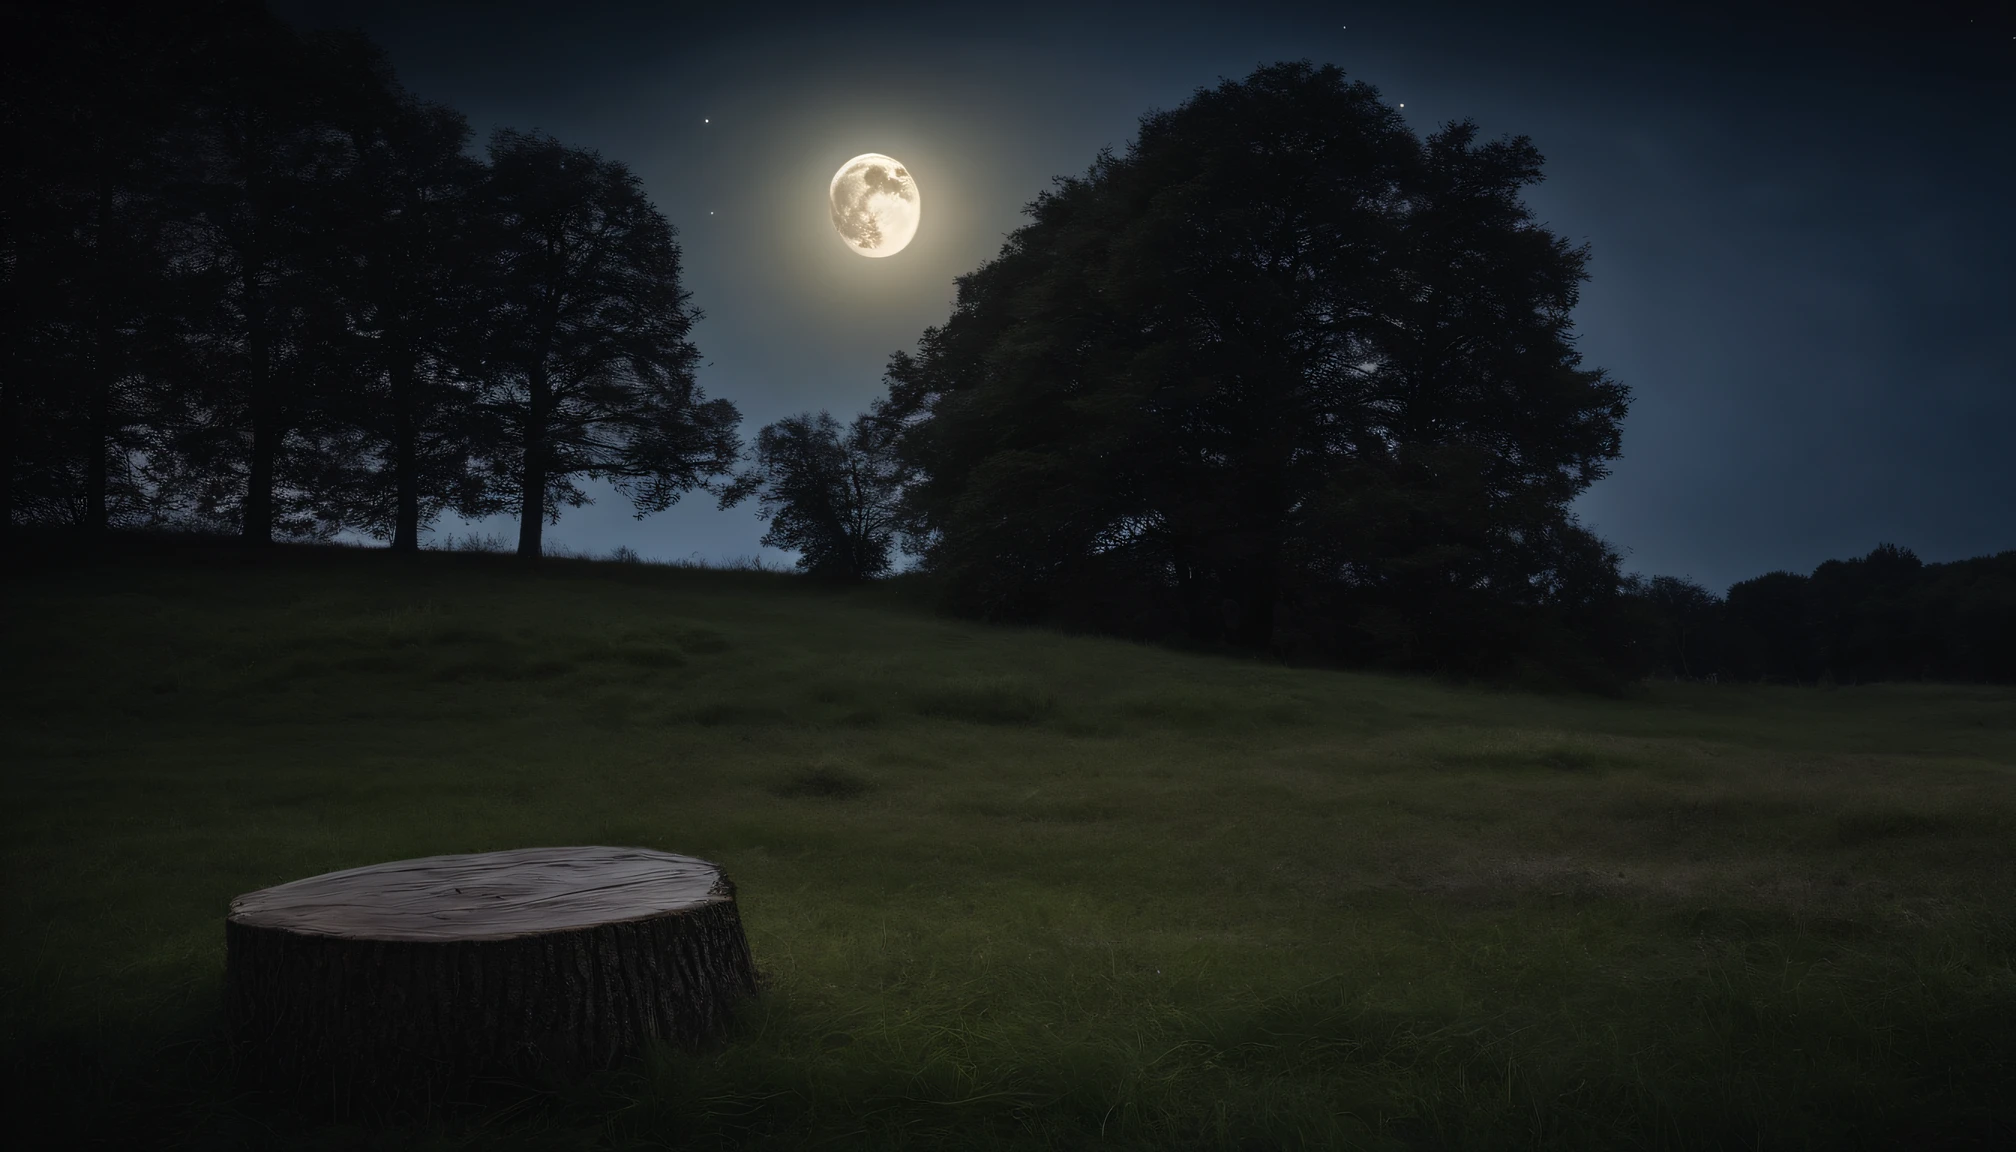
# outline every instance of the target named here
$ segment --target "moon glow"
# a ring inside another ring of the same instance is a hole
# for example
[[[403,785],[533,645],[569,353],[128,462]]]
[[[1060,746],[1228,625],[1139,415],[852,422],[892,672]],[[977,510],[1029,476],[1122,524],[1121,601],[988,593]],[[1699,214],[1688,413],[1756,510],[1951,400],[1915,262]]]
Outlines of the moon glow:
[[[916,182],[903,165],[887,155],[867,152],[848,161],[834,175],[828,190],[832,221],[841,239],[854,251],[871,259],[892,256],[905,248],[915,236],[921,213],[921,201]]]

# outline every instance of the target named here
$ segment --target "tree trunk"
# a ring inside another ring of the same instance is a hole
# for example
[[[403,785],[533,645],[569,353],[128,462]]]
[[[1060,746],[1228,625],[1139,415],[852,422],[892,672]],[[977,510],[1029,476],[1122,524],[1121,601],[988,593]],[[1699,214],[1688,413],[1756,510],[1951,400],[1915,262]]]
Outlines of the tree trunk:
[[[275,458],[277,454],[278,422],[273,413],[267,386],[261,385],[255,393],[252,414],[252,439],[244,513],[243,538],[247,543],[266,544],[273,540]]]
[[[480,1077],[537,1077],[602,1068],[654,1041],[695,1044],[723,1031],[733,1002],[755,992],[755,975],[731,883],[708,861],[643,849],[586,847],[534,849],[418,859],[331,873],[250,893],[233,900],[226,922],[226,1008],[231,1035],[250,1079],[353,1114],[440,1102]]]
[[[103,533],[108,526],[107,497],[109,419],[112,368],[110,306],[109,298],[111,278],[106,244],[110,226],[112,193],[110,180],[101,171],[96,205],[93,288],[95,297],[93,343],[87,380],[85,530],[93,534]]]
[[[246,492],[242,513],[242,537],[247,543],[264,544],[272,541],[274,469],[277,425],[266,319],[254,272],[255,264],[248,260],[244,277],[245,307],[248,326],[248,402],[251,425],[251,440]]]
[[[1212,642],[1221,638],[1222,620],[1211,582],[1200,577],[1196,564],[1196,548],[1191,538],[1186,534],[1175,539],[1172,544],[1172,557],[1177,583],[1178,601],[1181,606],[1188,635],[1197,641]]]
[[[17,464],[17,419],[16,410],[20,385],[18,379],[0,380],[0,541],[12,533],[14,512],[13,482]],[[18,363],[5,366],[5,370],[11,377],[18,371]]]
[[[1261,651],[1271,650],[1278,597],[1277,576],[1271,571],[1263,571],[1249,580],[1240,601],[1237,624],[1233,638],[1234,643],[1241,647]]]
[[[1232,589],[1237,599],[1236,623],[1228,637],[1233,644],[1246,649],[1264,652],[1272,650],[1276,611],[1282,578],[1283,528],[1286,517],[1285,453],[1271,454],[1255,451],[1269,464],[1249,489],[1239,530],[1242,558],[1233,571]]]
[[[392,550],[402,552],[418,551],[419,497],[416,405],[416,374],[410,356],[402,354],[392,367],[391,378],[394,409],[394,457],[396,496],[395,527]]]
[[[544,498],[547,481],[547,418],[549,383],[543,370],[534,372],[529,382],[527,418],[524,432],[520,514],[521,527],[517,556],[534,560],[542,555],[542,538],[544,519]]]
[[[92,534],[102,534],[108,526],[107,493],[108,484],[107,441],[109,434],[109,383],[106,379],[107,370],[102,360],[105,343],[101,334],[96,355],[89,369],[86,430],[85,531]]]

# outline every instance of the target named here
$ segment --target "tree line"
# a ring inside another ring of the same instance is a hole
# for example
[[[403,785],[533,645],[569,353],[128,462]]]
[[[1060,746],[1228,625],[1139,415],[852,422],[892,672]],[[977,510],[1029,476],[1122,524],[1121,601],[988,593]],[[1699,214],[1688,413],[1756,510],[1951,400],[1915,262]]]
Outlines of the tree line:
[[[1624,589],[1642,674],[1680,679],[1760,681],[1795,684],[1925,680],[2008,683],[2016,680],[2016,551],[1945,563],[1924,564],[1911,550],[1883,543],[1863,557],[1823,562],[1808,576],[1780,570],[1740,582],[1719,597],[1692,580],[1670,577],[1630,580]]]
[[[701,488],[725,507],[755,497],[768,545],[797,551],[801,571],[845,582],[883,577],[905,561],[950,612],[1304,660],[1606,685],[1649,675],[1743,679],[2012,678],[2012,556],[1927,566],[1899,549],[1739,584],[1722,600],[1684,579],[1625,576],[1617,551],[1575,520],[1569,505],[1619,457],[1630,391],[1576,351],[1571,321],[1590,255],[1532,220],[1520,190],[1541,179],[1542,157],[1526,137],[1484,141],[1467,121],[1419,137],[1374,89],[1326,66],[1272,64],[1142,118],[1137,138],[1039,195],[996,257],[959,279],[951,316],[888,361],[883,394],[848,425],[821,411],[772,422],[745,448],[733,404],[701,394],[676,234],[623,164],[535,133],[498,131],[478,159],[462,115],[404,92],[377,47],[357,34],[298,34],[253,2],[16,7],[3,109],[28,161],[7,176],[7,356],[0,368],[0,523],[223,528],[253,543],[358,530],[411,550],[438,515],[516,514],[521,555],[538,556],[544,528],[603,479],[647,514]]]
[[[1517,192],[1541,177],[1541,157],[1526,138],[1482,142],[1467,122],[1418,139],[1368,85],[1347,82],[1339,70],[1294,63],[1267,67],[1143,119],[1136,141],[1038,197],[996,258],[960,280],[952,317],[888,363],[886,394],[846,429],[825,412],[766,427],[737,492],[761,491],[773,528],[764,543],[801,550],[807,569],[849,580],[881,575],[906,551],[949,609],[966,614],[1334,662],[1607,686],[1652,676],[1810,683],[1889,679],[2016,680],[2016,554],[1931,566],[1890,545],[1803,577],[1778,572],[1736,585],[1724,601],[1684,578],[1625,575],[1618,553],[1576,521],[1568,505],[1618,457],[1629,389],[1580,361],[1569,324],[1589,255],[1534,223]]]
[[[720,487],[740,454],[736,408],[697,389],[689,331],[699,314],[681,285],[677,235],[624,165],[532,132],[498,131],[477,160],[463,115],[405,93],[375,45],[357,34],[300,35],[255,3],[11,5],[4,113],[25,158],[7,180],[7,359],[0,380],[0,522],[224,529],[255,543],[359,529],[410,550],[438,514],[518,514],[520,553],[538,555],[543,525],[584,500],[583,479],[607,479],[645,512],[664,508],[693,487]]]

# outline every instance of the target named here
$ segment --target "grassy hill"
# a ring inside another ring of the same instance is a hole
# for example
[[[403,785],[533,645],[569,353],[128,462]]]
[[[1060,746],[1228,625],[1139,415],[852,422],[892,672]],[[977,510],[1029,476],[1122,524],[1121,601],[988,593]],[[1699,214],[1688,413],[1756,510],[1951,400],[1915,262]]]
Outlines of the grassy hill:
[[[0,587],[0,818],[6,929],[0,968],[13,1125],[49,1142],[350,1147],[367,1138],[234,1092],[219,1035],[223,913],[232,895],[312,873],[417,855],[579,842],[647,846],[718,860],[736,881],[765,992],[718,1050],[653,1055],[611,1075],[369,1137],[379,1147],[1200,1148],[1988,1146],[2016,1135],[2016,690],[1913,685],[1830,690],[1668,684],[1620,701],[1454,688],[1426,680],[1303,669],[933,618],[882,588],[835,594],[788,576],[565,561],[527,571],[503,557],[284,549],[258,557],[227,548],[15,570]]]

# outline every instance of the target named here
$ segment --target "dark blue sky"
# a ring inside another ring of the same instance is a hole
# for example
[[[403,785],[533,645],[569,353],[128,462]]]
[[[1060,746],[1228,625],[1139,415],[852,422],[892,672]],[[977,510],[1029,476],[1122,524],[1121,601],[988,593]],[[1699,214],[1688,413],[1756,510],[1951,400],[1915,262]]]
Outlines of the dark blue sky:
[[[1940,561],[2016,548],[2016,291],[2016,24],[2007,5],[1931,6],[1648,4],[1273,4],[763,5],[412,3],[284,0],[275,9],[302,26],[358,25],[384,44],[409,89],[465,111],[481,136],[498,127],[537,128],[631,165],[682,236],[707,392],[738,404],[749,436],[764,423],[809,408],[848,418],[879,392],[886,358],[948,315],[956,277],[994,255],[1025,204],[1057,174],[1082,172],[1100,147],[1124,148],[1141,114],[1276,59],[1332,63],[1382,91],[1420,132],[1469,117],[1489,136],[1527,134],[1547,157],[1547,180],[1527,195],[1538,219],[1594,253],[1577,321],[1585,357],[1634,389],[1622,460],[1577,505],[1584,520],[1625,552],[1628,571],[1695,577],[1713,589],[1773,569],[1802,571],[1890,540]],[[550,544],[601,553],[625,544],[646,557],[719,559],[759,553],[753,506],[722,513],[702,493],[642,522],[606,492],[547,531]],[[844,248],[826,220],[825,184],[842,161],[867,150],[892,154],[916,173],[925,208],[917,241],[890,259],[865,260]]]

